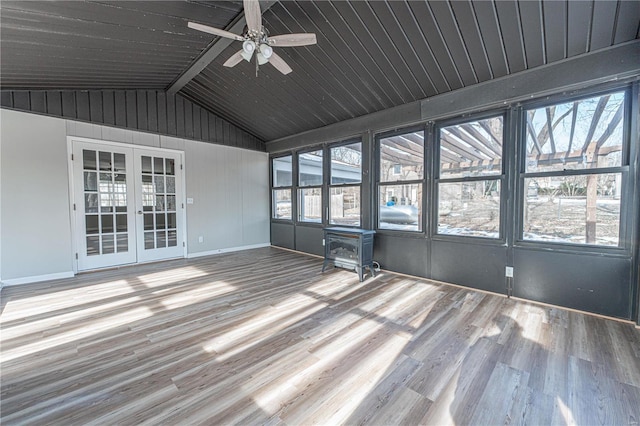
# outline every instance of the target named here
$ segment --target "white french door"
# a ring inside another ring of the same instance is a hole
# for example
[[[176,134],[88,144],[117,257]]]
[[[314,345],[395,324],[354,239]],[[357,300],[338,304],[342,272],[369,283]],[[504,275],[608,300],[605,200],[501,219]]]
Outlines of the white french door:
[[[138,261],[141,262],[183,256],[183,231],[181,210],[182,202],[182,174],[180,168],[180,154],[174,153],[160,152],[152,150],[134,149],[136,201],[136,211],[137,247]]]
[[[182,185],[181,154],[162,150],[140,149],[117,145],[72,140],[73,161],[72,174],[74,193],[74,206],[77,255],[77,267],[79,271],[183,256],[184,227],[182,209]]]

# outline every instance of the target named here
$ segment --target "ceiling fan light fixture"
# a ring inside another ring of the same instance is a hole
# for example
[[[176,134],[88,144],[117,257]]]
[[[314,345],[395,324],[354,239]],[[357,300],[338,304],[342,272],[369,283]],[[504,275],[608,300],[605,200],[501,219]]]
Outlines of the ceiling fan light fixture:
[[[257,61],[259,65],[263,65],[270,61],[269,60],[263,53],[259,51],[257,54]]]
[[[242,56],[246,61],[250,61],[251,58],[255,50],[256,46],[255,42],[251,40],[245,40],[243,43],[243,49]]]
[[[265,43],[261,43],[259,47],[260,54],[265,57],[264,58],[268,60],[272,55],[273,53],[273,48],[269,45]]]

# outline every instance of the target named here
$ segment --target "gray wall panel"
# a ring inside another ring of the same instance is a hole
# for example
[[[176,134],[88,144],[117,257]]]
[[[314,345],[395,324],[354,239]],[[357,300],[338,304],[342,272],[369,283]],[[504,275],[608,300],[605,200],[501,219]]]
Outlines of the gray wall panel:
[[[320,227],[315,227],[300,225],[296,226],[295,238],[296,250],[321,256],[324,256],[324,248],[323,244],[324,230]]]
[[[271,243],[272,245],[286,248],[291,249],[295,249],[294,232],[294,228],[293,224],[276,222],[271,222]]]
[[[43,91],[32,91],[30,94],[30,106],[32,111],[40,113],[44,113],[47,107],[46,102],[46,93]]]
[[[66,118],[76,118],[76,106],[75,97],[73,92],[63,91],[65,92],[61,92],[62,100],[62,116]],[[19,109],[21,108],[16,108]]]
[[[96,122],[105,122],[104,118],[103,107],[102,93],[98,91],[89,92],[90,117],[89,121]],[[40,112],[45,112],[44,110]]]
[[[574,254],[517,248],[514,251],[514,273],[513,296],[519,297],[626,319],[630,318],[630,306],[629,291],[631,268],[630,259],[597,255]]]
[[[13,101],[16,106],[16,108],[21,109],[29,110],[30,109],[30,105],[29,92],[27,91],[16,91],[13,96]]]
[[[504,294],[506,293],[505,267],[507,260],[507,248],[503,246],[491,245],[471,244],[467,241],[461,242],[455,242],[432,240],[431,275],[432,279]]]
[[[60,116],[62,115],[62,106],[61,93],[58,91],[47,91],[47,112],[49,115]]]
[[[76,118],[77,118],[83,121],[91,121],[90,110],[89,96],[89,92],[85,91],[78,91],[75,96],[76,100]]]
[[[413,238],[377,233],[374,238],[374,260],[378,262],[382,269],[423,277],[428,277],[428,244],[426,239],[422,238]]]
[[[167,95],[164,91],[144,90],[107,90],[73,91],[37,90],[33,91],[23,90],[2,90],[0,101],[3,108],[13,109],[93,123],[112,125],[118,127],[152,132],[167,135],[175,135],[191,139],[264,152],[266,149],[263,141],[235,126],[179,95]]]

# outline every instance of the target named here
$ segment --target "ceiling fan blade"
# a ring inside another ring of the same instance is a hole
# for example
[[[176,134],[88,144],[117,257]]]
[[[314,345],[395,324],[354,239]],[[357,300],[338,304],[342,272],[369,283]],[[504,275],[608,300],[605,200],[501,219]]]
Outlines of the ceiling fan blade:
[[[241,50],[237,52],[228,59],[223,65],[226,67],[233,67],[239,63],[244,59],[242,55],[245,51],[241,49]]]
[[[290,66],[278,55],[274,52],[269,59],[269,62],[279,71],[283,74],[286,75],[293,71],[292,70]]]
[[[244,12],[248,30],[251,32],[252,31],[259,33],[261,32],[262,24],[261,10],[260,9],[259,0],[243,0],[244,8]]]
[[[239,41],[243,41],[244,37],[235,34],[224,30],[211,27],[206,25],[200,24],[193,22],[188,22],[188,27],[193,29],[211,34],[222,37],[227,38],[233,39]]]
[[[288,47],[301,46],[312,45],[317,43],[317,41],[315,33],[295,33],[293,34],[287,34],[274,36],[269,38],[268,41],[270,45],[278,47]]]

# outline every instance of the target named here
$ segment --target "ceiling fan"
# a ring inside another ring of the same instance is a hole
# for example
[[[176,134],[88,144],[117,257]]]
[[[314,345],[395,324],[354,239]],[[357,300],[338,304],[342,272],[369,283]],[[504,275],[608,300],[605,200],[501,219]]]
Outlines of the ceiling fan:
[[[289,74],[293,69],[278,55],[273,51],[273,47],[290,47],[312,45],[317,43],[315,33],[298,33],[270,36],[267,31],[262,25],[262,19],[259,0],[243,0],[246,23],[244,35],[238,35],[228,31],[193,22],[188,22],[188,27],[197,30],[219,36],[243,42],[242,49],[234,54],[224,63],[224,67],[233,67],[243,60],[250,61],[256,52],[256,76],[259,65],[270,63],[283,74]]]

